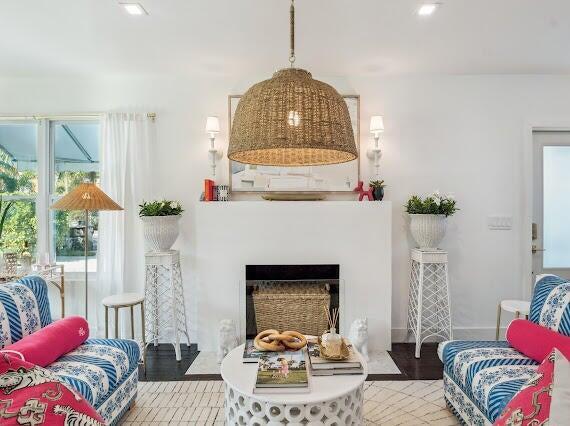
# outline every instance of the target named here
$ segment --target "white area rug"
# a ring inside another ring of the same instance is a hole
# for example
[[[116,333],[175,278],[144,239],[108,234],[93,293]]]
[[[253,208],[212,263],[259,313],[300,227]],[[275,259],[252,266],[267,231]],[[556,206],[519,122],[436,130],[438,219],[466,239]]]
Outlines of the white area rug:
[[[212,352],[200,352],[199,354],[187,371],[185,375],[206,374],[220,374],[220,367],[217,361],[216,353]],[[396,365],[390,356],[385,350],[381,352],[370,354],[370,359],[368,363],[369,374],[401,374],[401,372]]]
[[[123,425],[224,425],[224,404],[223,381],[180,381],[178,382],[147,382],[139,383],[139,395],[134,408],[126,414]],[[366,425],[405,426],[427,425],[448,426],[455,426],[459,424],[456,418],[448,410],[443,399],[442,380],[436,381],[378,381],[365,383],[365,400],[364,409]]]

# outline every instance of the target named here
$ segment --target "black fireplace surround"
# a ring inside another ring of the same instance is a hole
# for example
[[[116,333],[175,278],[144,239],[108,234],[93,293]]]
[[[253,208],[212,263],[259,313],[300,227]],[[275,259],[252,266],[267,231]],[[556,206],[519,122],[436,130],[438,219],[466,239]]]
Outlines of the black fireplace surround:
[[[310,284],[321,285],[325,283],[329,284],[330,288],[329,292],[331,297],[330,304],[330,309],[339,307],[339,276],[340,266],[337,264],[322,264],[318,265],[246,265],[245,271],[246,277],[246,284],[245,288],[246,296],[246,337],[249,339],[254,338],[260,330],[257,330],[253,300],[252,295],[255,287],[260,284],[276,282],[276,283],[299,282]]]

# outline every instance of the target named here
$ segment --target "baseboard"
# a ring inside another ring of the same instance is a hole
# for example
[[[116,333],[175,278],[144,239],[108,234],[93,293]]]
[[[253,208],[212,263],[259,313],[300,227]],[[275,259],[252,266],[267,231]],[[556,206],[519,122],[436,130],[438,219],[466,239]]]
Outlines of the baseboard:
[[[453,329],[453,338],[456,340],[495,340],[496,334],[496,327],[483,327],[479,328],[473,327],[458,327]],[[413,342],[412,336],[407,334],[407,329],[403,328],[393,328],[391,334],[393,343],[398,343]],[[502,327],[500,330],[500,338],[504,340],[504,335],[507,327]],[[435,341],[440,341],[441,339],[434,338],[436,339],[427,339],[426,342]]]

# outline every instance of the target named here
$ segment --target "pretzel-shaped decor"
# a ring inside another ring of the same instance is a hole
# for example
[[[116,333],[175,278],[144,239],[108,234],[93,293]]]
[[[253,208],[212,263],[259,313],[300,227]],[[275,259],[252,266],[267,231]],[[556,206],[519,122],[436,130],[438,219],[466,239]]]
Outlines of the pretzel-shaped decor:
[[[269,329],[261,332],[254,338],[254,345],[257,350],[266,351],[279,352],[289,350],[298,350],[306,346],[307,340],[305,336],[298,332],[294,331],[285,331],[281,333],[277,330],[273,329]]]

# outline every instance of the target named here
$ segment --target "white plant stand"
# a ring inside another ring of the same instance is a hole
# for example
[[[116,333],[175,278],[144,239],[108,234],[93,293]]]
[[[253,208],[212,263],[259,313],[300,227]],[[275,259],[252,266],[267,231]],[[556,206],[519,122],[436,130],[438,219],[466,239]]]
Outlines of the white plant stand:
[[[448,253],[440,250],[429,250],[411,249],[411,268],[407,331],[414,334],[416,346],[415,351],[415,357],[420,358],[421,344],[430,337],[438,337],[444,340],[449,340],[453,339],[451,320],[448,275]]]
[[[148,342],[158,346],[159,340],[167,340],[166,332],[169,328],[172,332],[168,333],[174,347],[177,361],[181,361],[180,340],[181,333],[186,336],[187,345],[191,346],[187,327],[185,306],[181,272],[179,251],[170,250],[165,252],[150,252],[145,255],[146,270],[145,275],[145,326]],[[146,344],[145,351],[146,356]]]
[[[368,374],[366,362],[362,359],[364,374],[358,375],[309,377],[310,393],[253,394],[258,367],[256,363],[242,363],[244,345],[240,345],[228,353],[221,364],[221,373],[225,386],[225,411],[226,425],[277,425],[281,424],[298,425],[340,425],[359,426],[364,424],[363,415],[364,382]]]

